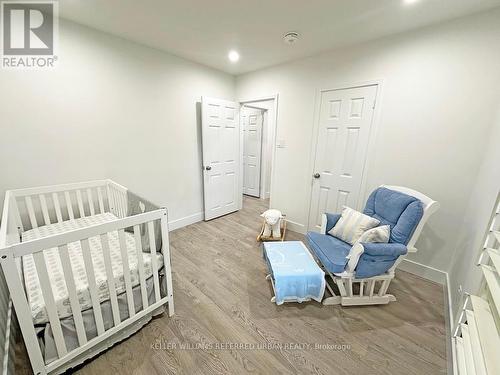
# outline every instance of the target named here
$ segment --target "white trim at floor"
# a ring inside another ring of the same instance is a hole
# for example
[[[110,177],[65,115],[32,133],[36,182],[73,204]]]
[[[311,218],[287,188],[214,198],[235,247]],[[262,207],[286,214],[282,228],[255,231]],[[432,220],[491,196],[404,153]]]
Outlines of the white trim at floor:
[[[204,212],[199,212],[194,214],[190,215],[177,219],[169,221],[169,229],[170,231],[184,227],[204,220]],[[305,225],[293,221],[287,220],[287,230],[289,230],[304,234],[306,233],[306,229]]]
[[[169,229],[170,231],[184,227],[198,222],[204,220],[204,212],[199,212],[179,219],[169,221]]]
[[[287,225],[287,230],[289,230],[303,234],[305,234],[307,230],[306,231],[306,226],[303,224],[292,221],[288,219],[286,219]]]
[[[426,279],[440,284],[445,285],[447,281],[448,276],[446,272],[408,259],[404,259],[399,266],[398,269],[408,272]]]

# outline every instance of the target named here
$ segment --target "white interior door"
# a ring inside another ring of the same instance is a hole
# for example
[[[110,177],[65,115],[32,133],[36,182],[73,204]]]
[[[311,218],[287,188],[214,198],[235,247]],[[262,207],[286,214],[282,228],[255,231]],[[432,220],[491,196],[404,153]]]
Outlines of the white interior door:
[[[318,126],[317,143],[315,153],[315,160],[309,222],[309,228],[313,230],[319,230],[321,223],[321,215],[326,212],[339,213],[344,205],[357,209],[359,204],[360,192],[368,146],[377,90],[377,85],[367,86],[322,92],[318,120]]]
[[[204,197],[205,221],[239,210],[241,198],[240,181],[241,170],[240,159],[240,139],[239,104],[229,101],[214,98],[202,97],[202,137],[204,181]]]
[[[243,193],[249,195],[256,197],[260,196],[261,165],[262,151],[262,135],[263,119],[262,110],[244,107],[243,106],[241,116],[241,121],[243,128],[244,135],[243,148],[243,173],[244,177],[243,182]]]

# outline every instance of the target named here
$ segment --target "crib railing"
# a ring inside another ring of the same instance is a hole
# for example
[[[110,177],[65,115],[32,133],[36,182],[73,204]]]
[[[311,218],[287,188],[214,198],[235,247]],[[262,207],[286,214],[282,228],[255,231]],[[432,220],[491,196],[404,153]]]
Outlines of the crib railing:
[[[93,353],[103,350],[98,348],[122,331],[135,324],[162,306],[168,304],[168,314],[173,315],[173,296],[168,231],[168,217],[166,208],[127,217],[127,189],[109,180],[88,183],[12,191],[8,192],[4,210],[19,208],[19,201],[24,201],[30,227],[36,228],[40,222],[47,224],[77,217],[110,211],[120,218],[114,221],[87,227],[30,241],[9,240],[8,232],[13,230],[12,222],[2,222],[0,237],[0,261],[10,293],[34,373],[43,374],[62,371],[68,363],[85,356],[86,353]],[[19,266],[21,257],[32,253],[56,348],[58,359],[46,365],[38,341],[27,297],[21,277]],[[133,232],[137,254],[140,291],[143,309],[135,312],[130,273],[124,272],[125,291],[128,309],[128,318],[121,320],[110,255],[108,239],[110,232],[117,232],[124,270],[128,268],[128,255],[125,238],[126,228],[133,228]],[[44,257],[43,251],[54,247],[58,248],[78,340],[79,347],[69,351],[66,345]],[[81,307],[79,302],[68,251],[68,244],[78,242],[81,246],[97,332],[97,337],[88,338],[84,327]],[[90,237],[98,237],[102,247],[112,315],[114,325],[105,331],[89,244]],[[143,248],[140,227],[146,225],[151,255],[154,295],[154,302],[150,304],[147,295],[145,272],[142,255]],[[162,297],[160,290],[160,280],[156,252],[155,221],[160,222],[166,291],[166,296]],[[2,217],[12,219],[21,231],[24,227],[19,210],[15,215],[12,211]],[[59,200],[59,196],[65,196],[64,215]],[[39,203],[40,212],[33,204],[35,196]],[[53,197],[50,207],[47,201],[47,195]],[[78,208],[78,215],[71,209]]]
[[[106,212],[111,212],[121,218],[126,216],[127,210],[127,189],[111,180],[100,180],[87,182],[15,190],[11,191],[13,200],[12,209],[17,212],[17,225],[22,231],[36,228],[41,225],[46,225],[71,219],[80,218]]]
[[[127,215],[127,188],[124,187],[112,181],[108,180],[107,183],[107,194],[109,203],[109,207],[110,211],[118,217],[122,218]]]

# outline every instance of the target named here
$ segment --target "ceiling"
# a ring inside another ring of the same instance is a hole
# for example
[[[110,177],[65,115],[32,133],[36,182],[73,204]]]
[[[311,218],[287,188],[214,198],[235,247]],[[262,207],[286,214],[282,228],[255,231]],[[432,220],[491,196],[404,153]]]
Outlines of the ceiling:
[[[319,53],[326,50],[361,42],[500,6],[500,0],[415,0],[409,5],[410,0],[60,0],[60,17],[168,52],[232,74],[239,74]],[[286,45],[282,39],[283,33],[294,30],[300,33],[300,40],[293,45]],[[235,64],[230,63],[227,57],[229,49],[238,50],[242,58]]]

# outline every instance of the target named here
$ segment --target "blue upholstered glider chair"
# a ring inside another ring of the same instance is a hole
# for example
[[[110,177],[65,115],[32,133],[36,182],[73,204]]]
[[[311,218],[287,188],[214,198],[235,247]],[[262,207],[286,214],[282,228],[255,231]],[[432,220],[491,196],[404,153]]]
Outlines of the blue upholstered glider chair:
[[[397,266],[404,258],[408,252],[416,252],[415,244],[425,223],[431,215],[439,208],[439,204],[423,194],[404,187],[383,185],[372,192],[367,201],[363,213],[380,221],[380,225],[390,225],[390,235],[388,243],[357,243],[351,245],[328,233],[338,221],[341,214],[324,213],[320,233],[310,231],[306,237],[313,252],[326,272],[337,286],[339,295],[335,293],[327,281],[328,290],[332,296],[324,299],[323,304],[327,305],[334,304],[351,305],[386,304],[396,300],[394,296],[386,293]],[[353,284],[359,284],[359,288],[353,288]]]

